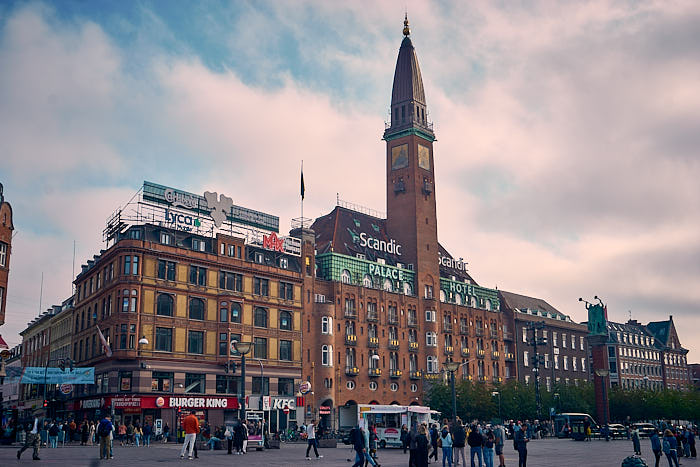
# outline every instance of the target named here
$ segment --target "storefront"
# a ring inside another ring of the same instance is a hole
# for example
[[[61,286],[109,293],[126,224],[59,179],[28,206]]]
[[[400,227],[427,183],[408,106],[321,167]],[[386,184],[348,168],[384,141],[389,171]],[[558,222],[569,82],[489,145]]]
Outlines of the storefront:
[[[297,427],[299,422],[297,420],[297,410],[298,398],[287,396],[262,396],[262,401],[260,396],[247,396],[247,414],[249,412],[258,418],[264,419],[269,425],[269,429],[271,433]],[[301,405],[303,408],[303,400]]]

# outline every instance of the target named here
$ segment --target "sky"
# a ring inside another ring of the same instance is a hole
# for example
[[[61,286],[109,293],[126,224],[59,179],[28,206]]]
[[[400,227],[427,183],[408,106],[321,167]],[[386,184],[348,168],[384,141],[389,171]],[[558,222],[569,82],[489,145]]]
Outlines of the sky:
[[[104,246],[101,232],[109,215],[125,204],[146,180],[195,192],[216,191],[233,198],[233,203],[279,216],[282,233],[299,214],[299,169],[303,159],[306,186],[305,217],[326,215],[339,199],[385,211],[385,144],[381,139],[390,103],[393,74],[406,10],[422,72],[429,114],[435,125],[435,188],[440,242],[456,257],[463,257],[478,284],[542,298],[578,322],[587,318],[578,298],[603,297],[612,321],[673,319],[691,362],[700,360],[700,28],[700,1],[491,2],[357,1],[77,1],[0,2],[0,180],[14,211],[15,231],[3,337],[12,345],[33,316],[70,296],[75,241],[76,269]]]

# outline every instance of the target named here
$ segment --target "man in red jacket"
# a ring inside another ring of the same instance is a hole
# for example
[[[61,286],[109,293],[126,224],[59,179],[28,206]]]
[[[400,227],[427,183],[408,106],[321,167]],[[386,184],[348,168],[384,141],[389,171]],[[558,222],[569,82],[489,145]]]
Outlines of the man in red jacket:
[[[182,426],[186,434],[182,448],[180,458],[184,458],[185,450],[188,449],[188,459],[193,459],[193,451],[197,435],[200,431],[199,425],[199,421],[195,414],[196,413],[193,409],[189,415],[185,417],[182,423]]]

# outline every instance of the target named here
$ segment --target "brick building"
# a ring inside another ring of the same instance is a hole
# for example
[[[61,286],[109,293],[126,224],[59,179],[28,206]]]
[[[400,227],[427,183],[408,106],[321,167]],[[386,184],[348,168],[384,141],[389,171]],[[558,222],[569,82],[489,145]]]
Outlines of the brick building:
[[[435,196],[436,185],[433,146],[435,137],[428,113],[420,69],[406,20],[404,27],[404,38],[399,50],[392,89],[391,116],[383,135],[386,145],[386,215],[341,202],[329,213],[316,219],[306,234],[315,243],[316,255],[308,259],[316,277],[307,277],[303,286],[312,300],[304,305],[304,378],[311,383],[313,394],[307,401],[307,415],[321,418],[325,425],[337,426],[337,407],[365,403],[410,405],[421,403],[428,384],[445,377],[442,362],[454,359],[464,363],[456,376],[490,383],[502,381],[504,376],[503,321],[497,291],[478,285],[466,270],[466,262],[453,257],[438,242]]]
[[[87,262],[75,280],[75,296],[55,319],[53,353],[64,355],[69,337],[71,358],[80,366],[95,367],[95,385],[78,385],[69,399],[58,408],[68,416],[91,418],[112,410],[118,420],[148,422],[160,419],[174,429],[178,425],[177,408],[197,408],[199,417],[216,427],[237,418],[241,360],[231,342],[250,342],[244,392],[248,398],[248,416],[268,418],[272,429],[285,428],[297,420],[295,389],[301,380],[301,282],[300,242],[294,238],[277,237],[278,218],[230,204],[231,199],[206,192],[205,197],[146,182],[133,203],[116,213],[108,222],[104,237],[111,245]],[[100,341],[100,330],[110,344],[113,354],[108,357]]]
[[[14,228],[12,214],[12,207],[4,198],[3,189],[3,185],[0,183],[0,326],[5,322],[7,291],[9,276],[12,236]]]
[[[499,291],[502,309],[509,323],[509,328],[514,330],[514,341],[507,340],[504,344],[509,355],[514,355],[513,364],[509,358],[506,362],[509,374],[517,374],[519,381],[528,383],[534,378],[532,361],[535,349],[529,344],[534,336],[544,338],[545,344],[538,347],[538,355],[542,355],[544,360],[540,367],[540,382],[545,390],[551,390],[556,384],[577,384],[581,381],[589,381],[591,377],[587,336],[587,327],[572,321],[569,316],[563,314],[544,300],[504,291]],[[542,328],[534,331],[527,328],[532,324],[541,324]]]
[[[663,321],[651,322],[646,325],[648,332],[654,336],[656,345],[662,352],[661,362],[664,386],[668,389],[688,389],[692,384],[692,375],[687,360],[688,349],[683,348],[681,344],[673,321],[673,317],[670,315],[668,320]]]

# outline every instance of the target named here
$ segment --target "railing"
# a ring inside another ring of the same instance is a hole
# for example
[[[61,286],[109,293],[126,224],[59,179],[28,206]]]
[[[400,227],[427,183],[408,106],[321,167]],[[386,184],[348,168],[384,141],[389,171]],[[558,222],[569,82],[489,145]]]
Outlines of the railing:
[[[379,368],[369,368],[368,371],[369,376],[372,377],[376,377],[381,376],[381,369]]]
[[[510,352],[505,352],[504,355],[504,359],[507,361],[514,361],[514,353]]]
[[[408,345],[408,350],[412,352],[417,352],[419,348],[419,344],[416,342],[409,342]]]
[[[461,355],[464,357],[469,357],[470,355],[470,349],[468,348],[462,348],[461,351]]]
[[[356,345],[357,341],[357,335],[353,335],[345,335],[345,341],[346,345]]]
[[[357,319],[357,314],[355,310],[353,309],[346,309],[344,313],[344,317],[346,318]]]
[[[425,380],[432,381],[436,381],[440,379],[441,375],[440,373],[425,373],[423,376]]]
[[[478,381],[480,382],[484,382],[486,381],[486,377],[484,375],[480,375],[479,377],[478,375]]]
[[[393,379],[400,378],[402,375],[402,371],[397,369],[393,369],[391,370],[390,371],[390,378],[395,378]]]
[[[498,383],[502,382],[502,378],[500,377],[494,376],[492,379],[493,383]]]
[[[398,324],[398,316],[396,315],[389,314],[388,319],[388,323],[391,324]]]
[[[443,326],[444,332],[449,333],[453,332],[452,331],[452,324],[450,323],[443,323]]]
[[[478,349],[477,352],[477,358],[479,358],[483,359],[485,356],[485,350],[481,349]]]
[[[513,339],[513,334],[509,332],[504,331],[503,334],[503,339],[506,340],[512,341]]]
[[[377,322],[378,320],[378,316],[376,312],[368,312],[367,315],[367,321],[370,322]]]
[[[346,369],[345,371],[347,376],[354,376],[359,375],[360,371],[359,368],[352,366],[354,367],[346,367]]]
[[[417,327],[418,324],[416,319],[411,319],[409,318],[407,322],[407,325],[410,327]]]
[[[422,372],[419,370],[415,371],[410,371],[409,374],[409,378],[412,380],[417,380],[421,379],[422,375]]]
[[[483,336],[483,328],[476,328],[475,331],[475,335],[479,337]]]
[[[469,333],[469,327],[467,326],[461,325],[460,328],[460,334],[463,335],[468,335]]]
[[[392,350],[398,350],[399,348],[400,343],[398,339],[391,339],[389,342],[388,348]]]
[[[454,347],[452,346],[445,346],[444,349],[444,354],[447,355],[453,355],[454,351]]]
[[[496,331],[491,331],[490,333],[490,337],[493,339],[498,339],[498,332]]]
[[[497,359],[501,356],[500,355],[499,351],[491,351],[492,359]]]
[[[368,337],[368,347],[373,348],[377,348],[379,345],[379,338],[375,337]]]

